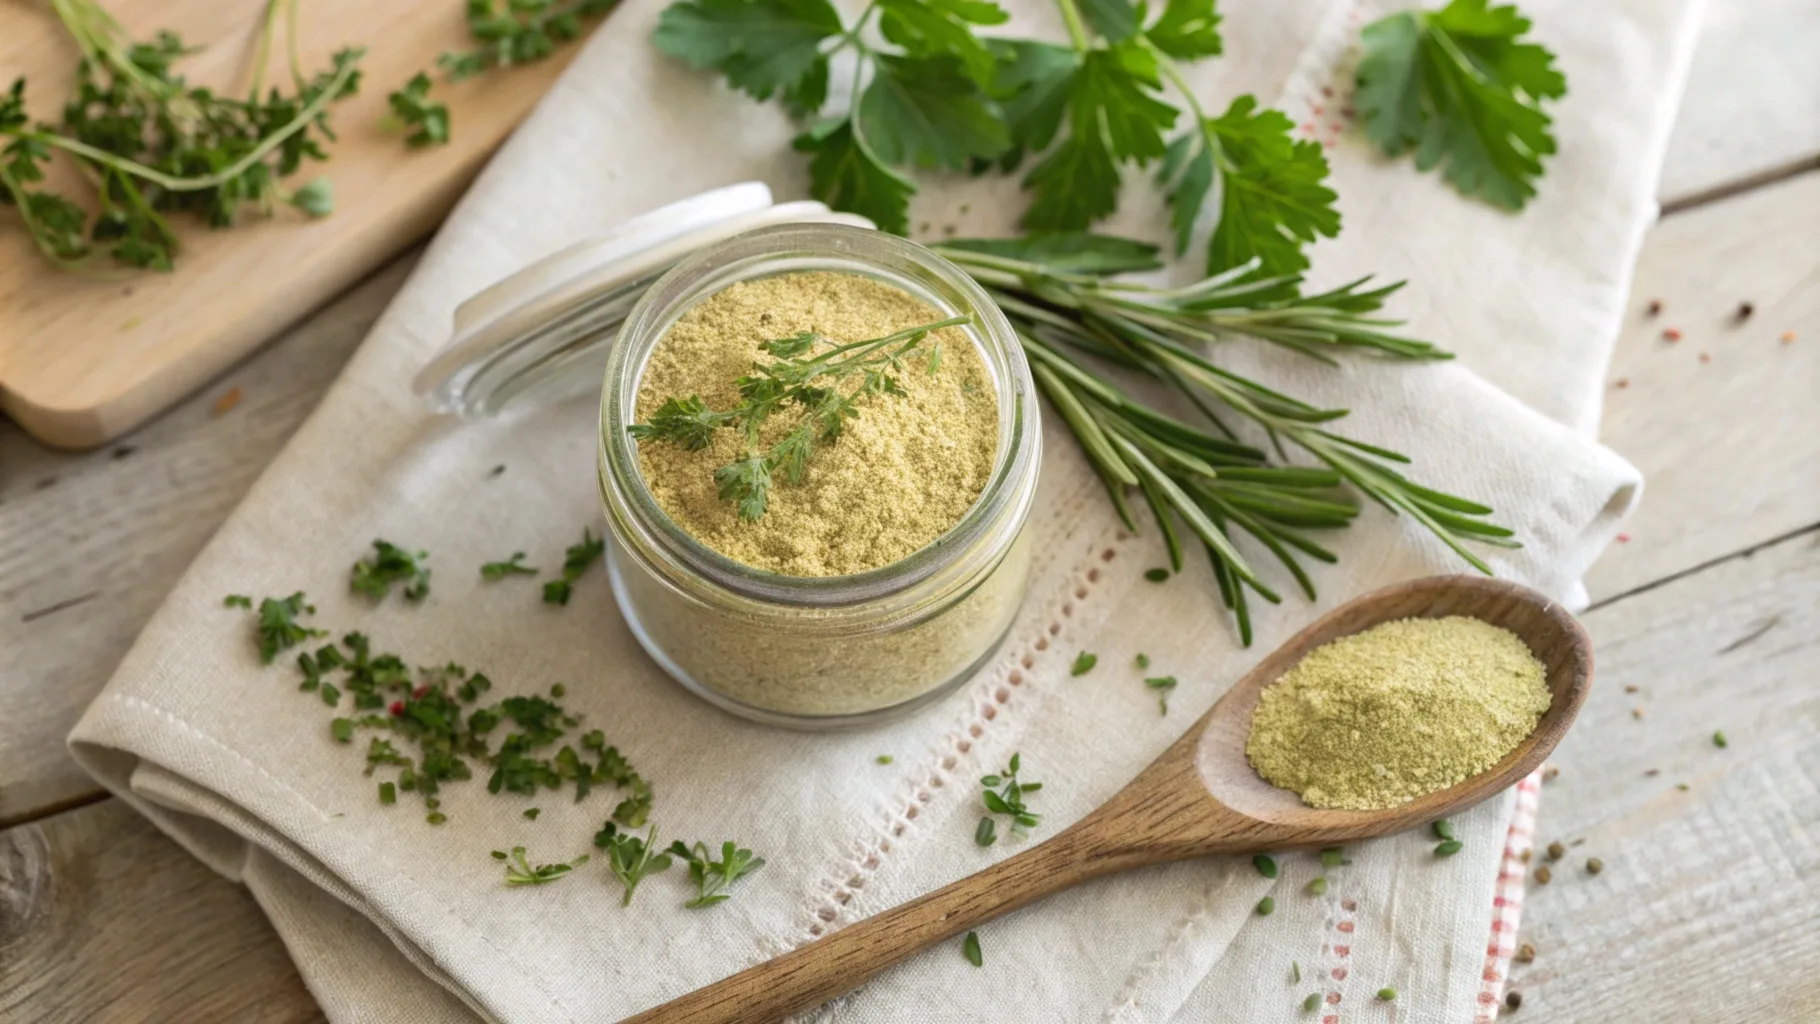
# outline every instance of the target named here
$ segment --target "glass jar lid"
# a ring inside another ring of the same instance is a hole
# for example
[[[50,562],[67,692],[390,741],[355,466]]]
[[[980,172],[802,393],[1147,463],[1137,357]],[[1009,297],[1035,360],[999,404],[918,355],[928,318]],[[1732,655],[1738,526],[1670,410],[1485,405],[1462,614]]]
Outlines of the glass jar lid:
[[[599,391],[607,351],[627,314],[647,288],[670,267],[700,249],[754,229],[787,224],[839,224],[871,229],[874,223],[861,216],[835,212],[816,201],[776,203],[763,182],[746,182],[691,196],[623,222],[603,234],[546,256],[471,296],[456,308],[451,339],[417,374],[412,386],[433,408],[467,418],[492,416],[514,402],[542,401]]]

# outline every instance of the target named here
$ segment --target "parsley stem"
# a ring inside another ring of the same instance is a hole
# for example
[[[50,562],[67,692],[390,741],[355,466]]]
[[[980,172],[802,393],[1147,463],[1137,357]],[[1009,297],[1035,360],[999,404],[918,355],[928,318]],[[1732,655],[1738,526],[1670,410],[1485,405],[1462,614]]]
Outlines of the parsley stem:
[[[263,139],[242,158],[225,168],[205,176],[184,178],[172,176],[134,161],[125,159],[54,132],[21,133],[20,137],[33,139],[175,192],[196,191],[215,187],[236,179],[256,163],[260,162],[292,136],[306,128],[330,103],[339,98],[342,90],[358,71],[357,60],[351,59],[343,62],[319,94],[283,127]],[[356,50],[353,55],[357,57],[364,51]]]
[[[1057,0],[1057,4],[1067,29],[1073,50],[1085,53],[1089,48],[1089,40],[1079,11],[1074,0]]]

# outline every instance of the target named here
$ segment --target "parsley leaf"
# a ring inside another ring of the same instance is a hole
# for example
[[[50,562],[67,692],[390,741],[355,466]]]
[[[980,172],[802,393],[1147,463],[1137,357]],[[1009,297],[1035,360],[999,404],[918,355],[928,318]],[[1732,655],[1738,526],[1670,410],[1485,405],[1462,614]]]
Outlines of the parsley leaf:
[[[374,556],[356,562],[352,568],[350,578],[351,589],[379,601],[385,598],[394,582],[404,581],[403,595],[408,601],[419,602],[429,591],[430,571],[422,565],[429,555],[426,551],[411,552],[383,540],[376,539],[373,543],[376,552]]]
[[[480,567],[480,573],[484,580],[495,581],[510,575],[536,575],[541,570],[521,564],[526,556],[524,552],[514,552],[508,560],[485,563]]]
[[[1137,33],[1140,22],[1140,11],[1128,0],[1079,0],[1078,7],[1087,23],[1096,33],[1112,42],[1118,42],[1128,39]]]
[[[1084,53],[1068,87],[1068,137],[1026,176],[1024,183],[1035,195],[1020,224],[1030,230],[1080,230],[1117,208],[1120,163],[1135,162],[1141,165],[1166,154],[1163,134],[1174,122],[1177,110],[1154,95],[1161,87],[1155,56],[1136,42],[1126,42]]]
[[[1097,663],[1097,655],[1091,652],[1080,651],[1070,669],[1070,675],[1076,677],[1084,675],[1093,669]]]
[[[666,853],[658,852],[655,846],[655,825],[651,826],[644,839],[630,833],[622,833],[614,823],[610,821],[594,836],[593,843],[598,848],[607,850],[609,869],[622,884],[624,891],[622,906],[629,906],[637,886],[645,877],[665,871],[672,866],[672,858]]]
[[[1341,226],[1334,192],[1323,184],[1329,169],[1318,142],[1291,139],[1292,121],[1279,111],[1259,108],[1253,96],[1237,97],[1222,116],[1203,120],[1198,129],[1172,142],[1163,167],[1178,251],[1184,251],[1208,194],[1218,181],[1219,216],[1209,244],[1206,269],[1214,274],[1258,258],[1263,275],[1291,274],[1309,266],[1301,248],[1321,236],[1334,237]]]
[[[1024,40],[992,40],[999,62],[993,90],[1006,123],[1010,145],[999,161],[1000,168],[1007,171],[1020,164],[1024,152],[1038,152],[1047,148],[1054,139],[1069,108],[1070,91],[1079,65],[1079,55],[1069,47]]]
[[[1540,45],[1517,41],[1532,25],[1514,6],[1489,6],[1489,0],[1453,0],[1441,11],[1405,11],[1379,20],[1364,28],[1355,102],[1367,136],[1392,157],[1414,149],[1417,168],[1425,171],[1445,164],[1444,175],[1461,192],[1509,210],[1519,210],[1535,193],[1534,181],[1543,173],[1542,160],[1557,148],[1540,101],[1565,96],[1566,80],[1554,65],[1554,55]]]
[[[432,84],[427,74],[419,72],[403,88],[387,95],[393,117],[408,131],[404,140],[407,145],[414,148],[445,144],[450,140],[450,121],[446,104],[429,101],[428,94]]]
[[[818,110],[826,99],[829,67],[821,42],[844,31],[838,12],[826,0],[685,0],[664,9],[652,39],[661,52],[682,59],[698,70],[719,70],[731,86],[762,102],[777,94],[794,113],[805,114]]]
[[[703,908],[728,900],[731,895],[727,890],[739,879],[755,872],[766,863],[762,858],[730,841],[722,842],[720,860],[712,859],[707,845],[698,841],[692,846],[676,840],[668,851],[689,863],[690,878],[697,887],[697,895],[684,904],[689,908]]]
[[[979,85],[988,85],[993,80],[995,59],[988,45],[973,34],[971,25],[997,25],[1009,20],[1006,11],[988,0],[879,0],[881,35],[888,41],[902,47],[909,56],[920,58],[949,56],[958,60],[969,77]]]
[[[1218,55],[1224,50],[1218,27],[1221,17],[1216,13],[1214,0],[1169,0],[1158,20],[1146,30],[1146,39],[1164,53],[1177,60],[1189,60]]]
[[[884,164],[854,132],[851,118],[821,124],[797,137],[794,143],[796,150],[812,153],[810,165],[811,195],[835,209],[857,213],[872,219],[881,230],[901,234],[908,232],[908,202],[915,189],[913,184]]]
[[[603,555],[605,548],[604,538],[594,538],[588,528],[584,528],[584,537],[581,543],[567,548],[561,578],[545,582],[543,590],[543,602],[566,606],[572,594],[572,584],[581,577],[590,566]]]
[[[986,104],[983,91],[967,74],[961,61],[949,55],[923,58],[882,56],[876,61],[876,75],[861,97],[858,115],[867,142],[878,159],[885,164],[964,169],[973,158],[990,159],[1000,154],[1010,142],[1005,126]]]
[[[271,664],[280,652],[311,638],[326,635],[325,631],[304,626],[296,621],[299,616],[314,613],[314,607],[306,603],[303,593],[297,592],[284,599],[265,598],[260,603],[256,628],[257,646],[263,663]]]

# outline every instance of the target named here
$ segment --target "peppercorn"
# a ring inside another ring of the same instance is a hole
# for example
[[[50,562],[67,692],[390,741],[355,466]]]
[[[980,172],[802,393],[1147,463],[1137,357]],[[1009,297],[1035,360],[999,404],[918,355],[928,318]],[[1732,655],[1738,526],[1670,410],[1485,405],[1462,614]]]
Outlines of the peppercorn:
[[[1542,777],[1543,782],[1552,782],[1559,774],[1559,768],[1553,765],[1545,765]]]
[[[1522,1003],[1522,994],[1514,989],[1506,993],[1505,1003],[1508,1008],[1512,1010],[1516,1010],[1520,1008]]]
[[[1601,872],[1604,866],[1602,860],[1596,857],[1587,859],[1585,866],[1586,870],[1589,874],[1597,874]]]
[[[1550,843],[1547,849],[1547,854],[1550,860],[1557,861],[1564,857],[1566,850],[1564,845],[1558,841]]]
[[[1530,963],[1534,961],[1536,957],[1536,950],[1533,944],[1529,943],[1522,943],[1515,955],[1515,960],[1520,963]]]
[[[1659,314],[1663,307],[1661,301],[1652,299],[1647,305],[1645,311],[1647,316],[1653,317]]]
[[[1552,875],[1550,868],[1546,865],[1537,867],[1534,878],[1539,885],[1545,885],[1550,882]]]
[[[1743,301],[1738,307],[1736,313],[1736,318],[1741,321],[1749,318],[1754,312],[1754,307],[1752,303],[1748,301]]]

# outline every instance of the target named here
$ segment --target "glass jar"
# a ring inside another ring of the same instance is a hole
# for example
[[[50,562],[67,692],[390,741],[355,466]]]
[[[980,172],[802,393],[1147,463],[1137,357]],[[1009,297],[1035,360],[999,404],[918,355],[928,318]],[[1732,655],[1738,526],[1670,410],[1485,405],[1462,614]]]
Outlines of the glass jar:
[[[989,657],[1013,620],[1026,588],[1030,558],[1024,531],[1041,461],[1035,388],[1018,340],[1004,316],[969,275],[931,251],[896,236],[849,226],[783,225],[749,232],[697,252],[657,280],[632,309],[609,356],[602,401],[598,480],[608,523],[608,568],[621,612],[641,644],[664,669],[692,691],[732,713],[759,721],[808,728],[838,727],[883,719],[935,700],[968,678]],[[738,281],[813,270],[861,275],[901,289],[947,316],[972,314],[976,322],[965,328],[991,375],[997,393],[998,441],[989,481],[966,514],[934,542],[898,562],[862,573],[831,577],[790,577],[735,562],[689,536],[656,504],[643,478],[634,441],[628,433],[645,364],[664,333],[692,306]]]

